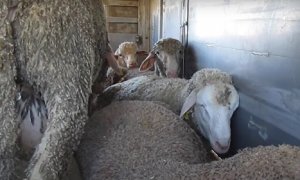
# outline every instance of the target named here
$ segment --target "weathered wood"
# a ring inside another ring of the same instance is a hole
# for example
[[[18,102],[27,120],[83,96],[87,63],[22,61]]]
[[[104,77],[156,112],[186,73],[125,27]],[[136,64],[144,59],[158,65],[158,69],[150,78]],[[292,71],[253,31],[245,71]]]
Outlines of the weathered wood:
[[[138,0],[140,1],[134,0],[130,1],[110,0],[105,0],[104,2],[105,6],[107,19],[109,36],[112,47],[115,49],[118,47],[119,43],[126,41],[134,41],[138,43],[140,51],[141,50],[149,51],[150,43],[150,1],[148,0]],[[115,33],[123,33],[124,35],[118,37],[123,37],[123,39],[115,39]],[[135,32],[131,30],[129,32],[128,29],[133,29],[133,23],[136,23],[137,27],[137,31]],[[114,24],[118,22],[120,24]],[[132,35],[135,34],[135,37]],[[141,41],[138,39],[141,38]]]
[[[150,49],[150,4],[149,0],[139,0],[139,7],[138,24],[139,24],[138,33],[142,38],[142,42],[143,42],[140,48],[142,50],[149,51]]]
[[[138,1],[136,0],[128,1],[128,0],[126,1],[109,1],[105,4],[111,6],[133,6],[137,7],[138,5]]]
[[[132,18],[118,17],[107,17],[107,21],[110,22],[115,22],[130,23],[138,23],[138,19],[136,18]]]
[[[119,17],[136,18],[137,18],[138,14],[138,7],[119,6],[106,6],[106,16]]]

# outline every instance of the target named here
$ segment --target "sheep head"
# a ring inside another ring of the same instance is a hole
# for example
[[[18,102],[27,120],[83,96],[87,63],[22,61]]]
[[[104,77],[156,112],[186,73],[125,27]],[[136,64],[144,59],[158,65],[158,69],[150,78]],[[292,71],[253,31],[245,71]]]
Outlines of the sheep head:
[[[140,71],[146,71],[152,68],[155,63],[157,63],[159,67],[161,72],[160,72],[162,76],[173,77],[178,77],[183,56],[183,47],[182,43],[178,40],[171,38],[165,38],[167,39],[162,39],[154,44],[154,46],[148,57],[143,61],[140,67]]]
[[[137,67],[137,58],[136,54],[138,49],[137,44],[134,42],[124,42],[120,44],[118,48],[115,52],[115,55],[117,55],[122,59],[125,61],[127,68]]]
[[[221,154],[225,153],[229,150],[231,139],[231,133],[230,124],[232,115],[239,105],[239,96],[236,90],[232,84],[227,82],[219,81],[214,82],[207,80],[205,85],[200,88],[195,88],[189,95],[186,99],[182,107],[180,116],[182,117],[189,109],[193,108],[193,121],[203,136],[208,139],[212,147],[217,153]],[[204,78],[202,79],[209,79],[208,77]],[[215,74],[217,79],[218,75]],[[202,73],[203,77],[205,75]],[[207,83],[212,82],[214,83]]]

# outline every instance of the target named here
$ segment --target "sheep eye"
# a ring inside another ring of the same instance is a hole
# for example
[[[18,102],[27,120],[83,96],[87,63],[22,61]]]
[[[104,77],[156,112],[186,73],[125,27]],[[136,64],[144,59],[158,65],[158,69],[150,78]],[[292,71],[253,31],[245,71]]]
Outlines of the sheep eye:
[[[180,50],[179,53],[182,54],[182,50]]]
[[[156,54],[159,55],[159,52],[157,50]]]

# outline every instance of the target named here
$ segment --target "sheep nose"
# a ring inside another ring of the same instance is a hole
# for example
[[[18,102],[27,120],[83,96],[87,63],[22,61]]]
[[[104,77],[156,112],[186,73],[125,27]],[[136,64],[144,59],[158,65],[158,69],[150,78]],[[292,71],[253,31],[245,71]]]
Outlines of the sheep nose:
[[[137,63],[131,63],[130,65],[129,63],[129,68],[133,68],[137,67]]]
[[[229,148],[230,144],[230,140],[229,140],[224,143],[223,141],[222,143],[218,141],[216,141],[216,145],[222,150],[227,150]]]
[[[167,77],[174,78],[178,77],[177,73],[175,72],[167,72]]]

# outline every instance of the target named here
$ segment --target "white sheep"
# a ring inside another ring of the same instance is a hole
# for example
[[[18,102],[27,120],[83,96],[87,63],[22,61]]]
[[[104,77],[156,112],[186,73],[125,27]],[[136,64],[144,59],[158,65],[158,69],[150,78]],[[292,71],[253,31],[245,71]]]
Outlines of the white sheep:
[[[118,57],[119,64],[122,66],[124,66],[124,63],[122,62],[125,62],[127,68],[132,68],[137,66],[137,56],[136,54],[138,50],[138,47],[136,43],[134,42],[124,42],[120,44],[118,48],[115,52],[115,56],[116,54]]]
[[[122,74],[115,72],[115,70],[111,67],[108,68],[106,74],[106,84],[110,85],[127,80],[131,78],[147,74],[153,74],[150,72],[139,72],[138,68],[137,70],[136,67],[140,64],[136,61],[145,54],[145,51],[138,51],[138,47],[136,43],[134,42],[124,42],[119,45],[119,46],[117,50],[115,51],[116,61],[119,67],[119,69],[121,69],[123,73]]]
[[[182,44],[179,40],[171,38],[164,38],[166,39],[162,39],[155,43],[151,51],[146,59],[144,60],[140,66],[140,71],[143,72],[148,70],[155,66],[155,71],[158,76],[167,77],[178,77],[180,73],[182,64],[183,54],[184,49]]]
[[[193,111],[192,120],[202,135],[208,139],[213,149],[219,153],[226,153],[229,149],[231,137],[230,124],[230,120],[234,111],[236,110],[239,104],[239,96],[232,83],[232,80],[230,75],[217,69],[202,69],[194,74],[190,80],[171,78],[163,78],[155,76],[145,76],[137,77],[121,83],[119,83],[107,88],[104,92],[103,96],[110,97],[115,100],[140,100],[161,101],[169,105],[172,110],[182,116],[191,109]]]
[[[210,162],[211,160],[205,146],[193,130],[176,115],[169,110],[160,105],[145,101],[124,101],[120,102],[115,102],[104,108],[94,114],[85,128],[85,132],[78,149],[76,156],[84,179],[94,180],[99,179],[196,179],[299,179],[300,155],[300,147],[286,145],[249,148],[244,149],[232,157],[222,160]]]
[[[120,44],[118,48],[115,52],[115,56],[118,58],[115,58],[117,63],[119,67],[119,69],[121,69],[123,73],[121,73],[115,72],[114,68],[110,67],[108,67],[106,74],[106,80],[107,84],[111,85],[122,81],[126,79],[124,76],[129,72],[129,69],[131,69],[137,66],[137,55],[138,47],[136,43],[134,42],[124,42]]]

